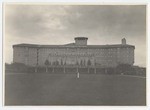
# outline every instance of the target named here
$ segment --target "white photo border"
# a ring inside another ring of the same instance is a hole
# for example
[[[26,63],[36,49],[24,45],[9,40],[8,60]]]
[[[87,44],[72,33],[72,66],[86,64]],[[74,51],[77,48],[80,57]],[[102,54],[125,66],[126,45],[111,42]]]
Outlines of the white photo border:
[[[150,95],[149,97],[150,89],[150,76],[149,74],[150,70],[149,65],[150,67],[150,60],[148,56],[149,56],[150,48],[149,50],[150,42],[149,37],[150,33],[149,28],[150,23],[148,21],[150,19],[149,15],[150,17],[150,1],[146,0],[109,0],[72,0],[35,0],[0,0],[0,36],[1,34],[0,43],[1,47],[0,48],[0,55],[1,53],[0,62],[0,68],[1,72],[0,79],[1,82],[0,87],[1,88],[0,93],[0,109],[3,110],[92,110],[90,109],[99,110],[136,110],[150,110]],[[147,106],[4,106],[3,101],[3,81],[3,70],[4,72],[3,66],[4,62],[3,49],[3,28],[3,3],[40,3],[65,4],[75,4],[73,3],[82,4],[98,4],[111,4],[115,5],[124,4],[143,4],[147,5],[147,33],[147,68],[146,66],[147,72],[146,86],[147,90]]]

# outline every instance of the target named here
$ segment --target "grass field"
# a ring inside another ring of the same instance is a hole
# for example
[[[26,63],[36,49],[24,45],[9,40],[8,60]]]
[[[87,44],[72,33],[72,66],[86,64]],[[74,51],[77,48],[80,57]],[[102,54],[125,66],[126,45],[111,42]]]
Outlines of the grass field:
[[[80,74],[80,78],[76,78],[76,74],[48,74],[44,73],[38,74],[32,73],[34,74],[15,74],[7,73],[5,76],[5,105],[146,105],[146,78],[140,77],[136,77],[120,75],[111,75],[89,74]]]

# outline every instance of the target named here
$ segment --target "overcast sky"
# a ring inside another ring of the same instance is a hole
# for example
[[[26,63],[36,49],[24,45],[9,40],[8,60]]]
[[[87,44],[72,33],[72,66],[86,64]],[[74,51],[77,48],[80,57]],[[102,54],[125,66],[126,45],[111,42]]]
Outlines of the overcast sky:
[[[15,44],[23,43],[46,44],[65,44],[69,43],[74,42],[74,37],[80,37],[78,36],[88,37],[88,44],[96,45],[111,44],[120,44],[122,38],[126,38],[128,44],[135,45],[135,65],[146,66],[146,6],[142,5],[101,5],[30,5],[16,5],[6,4],[5,7],[5,59],[7,63],[11,63],[13,58],[13,52],[12,45]]]

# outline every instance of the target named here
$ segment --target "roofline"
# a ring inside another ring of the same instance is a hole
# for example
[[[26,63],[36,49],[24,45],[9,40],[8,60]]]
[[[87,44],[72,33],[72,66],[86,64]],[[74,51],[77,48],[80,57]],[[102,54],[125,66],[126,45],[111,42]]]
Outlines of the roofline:
[[[76,37],[73,39],[78,40],[88,40],[88,38],[86,37]]]
[[[127,45],[129,44],[124,45],[120,44],[108,45],[87,45],[83,46],[75,45],[44,45],[30,44],[17,44],[12,46],[14,47],[12,48],[17,47],[21,47],[36,48],[103,48],[101,49],[106,48],[122,48],[131,47],[135,49],[135,46],[133,45]]]

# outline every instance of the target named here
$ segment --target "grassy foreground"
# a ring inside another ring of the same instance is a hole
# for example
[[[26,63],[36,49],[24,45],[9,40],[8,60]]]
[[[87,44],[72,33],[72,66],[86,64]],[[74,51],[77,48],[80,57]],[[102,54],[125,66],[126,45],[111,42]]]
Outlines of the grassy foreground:
[[[110,75],[90,74],[80,74],[80,78],[76,78],[76,74],[48,74],[44,73],[38,74],[34,73],[26,74],[15,74],[7,73],[5,76],[5,105],[117,105],[146,105],[146,78],[137,77],[133,77],[121,75]]]

